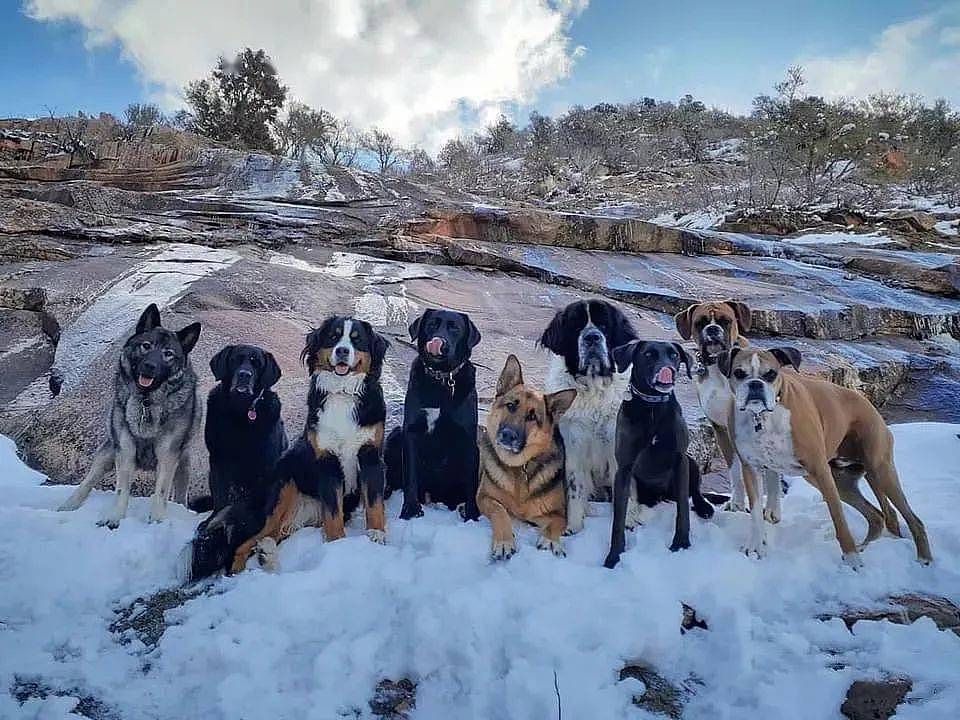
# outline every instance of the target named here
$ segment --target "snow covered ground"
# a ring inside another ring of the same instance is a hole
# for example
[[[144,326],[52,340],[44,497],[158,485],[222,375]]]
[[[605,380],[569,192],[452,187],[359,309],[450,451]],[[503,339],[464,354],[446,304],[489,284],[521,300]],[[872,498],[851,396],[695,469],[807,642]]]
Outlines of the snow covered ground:
[[[644,660],[671,681],[693,688],[684,718],[840,718],[839,707],[850,681],[890,673],[911,676],[915,685],[896,718],[956,718],[960,702],[960,638],[923,619],[908,627],[881,622],[859,623],[853,636],[839,620],[820,622],[814,616],[849,605],[874,605],[893,592],[924,591],[960,600],[960,438],[960,425],[916,424],[895,427],[898,465],[909,497],[928,529],[937,563],[926,569],[915,562],[912,541],[884,537],[869,547],[859,573],[842,564],[825,507],[807,484],[797,480],[785,500],[783,523],[772,530],[769,556],[756,562],[738,551],[749,530],[747,515],[720,513],[709,523],[694,518],[692,550],[669,554],[673,508],[661,505],[648,525],[631,534],[622,563],[612,572],[601,567],[609,541],[609,507],[598,504],[583,533],[568,540],[566,560],[535,549],[533,533],[522,530],[518,555],[505,564],[488,564],[489,524],[461,524],[451,513],[433,508],[414,522],[391,520],[387,547],[371,544],[356,527],[345,540],[324,545],[319,530],[303,529],[281,547],[279,573],[253,570],[215,582],[213,590],[166,614],[171,625],[155,650],[134,639],[124,646],[108,629],[116,608],[174,582],[178,552],[190,536],[198,517],[177,506],[163,525],[146,525],[147,500],[132,501],[130,518],[115,532],[94,525],[112,502],[109,493],[98,493],[77,513],[53,512],[71,488],[41,485],[43,477],[19,464],[10,440],[0,439],[0,718],[65,718],[77,702],[70,695],[17,702],[9,693],[16,680],[91,694],[121,718],[368,718],[368,702],[379,679],[409,677],[419,683],[415,718],[556,719],[555,672],[565,719],[655,717],[630,705],[640,681],[618,682],[618,671],[627,661]],[[679,633],[682,601],[694,607],[711,629]],[[866,530],[860,518],[848,513],[858,536]],[[388,508],[395,519],[399,497]]]

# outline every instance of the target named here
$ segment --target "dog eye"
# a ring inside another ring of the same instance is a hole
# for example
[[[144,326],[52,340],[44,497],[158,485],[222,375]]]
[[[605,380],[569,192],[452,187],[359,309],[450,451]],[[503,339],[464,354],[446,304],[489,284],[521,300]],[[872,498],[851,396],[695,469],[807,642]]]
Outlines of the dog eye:
[[[139,348],[141,352],[148,352],[152,349],[152,344],[148,341],[140,342]]]
[[[350,334],[350,338],[353,340],[357,340],[360,334],[356,331],[352,331]]]
[[[747,374],[743,369],[739,368],[733,371],[733,375],[737,380],[742,380],[746,378]]]
[[[173,360],[175,356],[174,352],[169,349],[165,349],[162,353],[163,358],[168,361]]]
[[[515,413],[518,407],[518,401],[511,401],[506,404],[506,409],[511,413]]]
[[[762,377],[765,381],[770,382],[776,379],[777,375],[777,371],[772,369],[764,373]]]

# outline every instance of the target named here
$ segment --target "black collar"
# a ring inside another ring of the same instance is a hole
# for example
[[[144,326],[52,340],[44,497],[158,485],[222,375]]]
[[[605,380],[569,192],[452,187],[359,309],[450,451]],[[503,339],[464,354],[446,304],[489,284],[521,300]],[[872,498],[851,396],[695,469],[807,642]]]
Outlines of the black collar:
[[[647,403],[654,404],[664,403],[668,402],[672,399],[673,395],[672,391],[666,394],[658,393],[654,395],[641,392],[631,382],[628,386],[628,390],[633,397],[641,400]]]
[[[465,361],[450,371],[442,371],[431,368],[424,363],[423,368],[426,375],[427,375],[442,385],[449,387],[452,396],[455,392],[456,381],[455,377],[465,365]]]

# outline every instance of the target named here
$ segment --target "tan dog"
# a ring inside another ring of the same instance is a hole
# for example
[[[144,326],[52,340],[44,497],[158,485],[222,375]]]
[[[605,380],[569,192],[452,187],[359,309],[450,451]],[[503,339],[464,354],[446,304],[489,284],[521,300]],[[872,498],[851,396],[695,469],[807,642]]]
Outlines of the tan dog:
[[[916,545],[918,561],[926,565],[933,560],[923,523],[912,511],[901,488],[893,460],[893,437],[879,413],[861,393],[794,371],[800,362],[800,352],[793,348],[775,348],[769,351],[735,348],[721,361],[735,399],[728,427],[740,459],[756,471],[767,470],[790,475],[800,474],[820,491],[828,507],[845,562],[857,568],[862,564],[842,510],[841,498],[859,510],[868,520],[869,530],[863,546],[879,536],[884,523],[899,536],[899,525],[890,502],[905,518]],[[745,551],[761,556],[765,549],[765,528],[751,474],[743,474],[753,518],[751,540]],[[882,507],[878,509],[864,499],[855,485],[863,473]]]
[[[539,526],[541,533],[536,547],[551,550],[555,555],[564,556],[562,536],[566,528],[565,457],[563,441],[556,422],[575,400],[578,391],[571,389],[545,395],[524,385],[520,363],[514,355],[510,355],[499,378],[494,401],[487,417],[485,429],[479,433],[480,459],[480,480],[477,495],[477,507],[491,522],[493,529],[491,558],[495,560],[507,559],[517,551],[512,522],[514,518]]]
[[[735,452],[726,426],[729,418],[733,400],[728,381],[718,366],[718,359],[735,347],[744,347],[748,344],[742,334],[751,329],[751,310],[745,303],[734,301],[711,301],[692,305],[675,316],[675,324],[680,335],[686,340],[693,339],[698,349],[698,359],[702,369],[697,372],[696,386],[702,410],[712,425],[718,445],[730,471],[731,499],[725,509],[732,511],[741,511],[747,508],[742,474],[753,472],[749,467],[743,467]],[[766,493],[765,519],[773,523],[779,522],[781,514],[780,504],[781,494],[780,478],[776,473],[768,472],[763,476]]]

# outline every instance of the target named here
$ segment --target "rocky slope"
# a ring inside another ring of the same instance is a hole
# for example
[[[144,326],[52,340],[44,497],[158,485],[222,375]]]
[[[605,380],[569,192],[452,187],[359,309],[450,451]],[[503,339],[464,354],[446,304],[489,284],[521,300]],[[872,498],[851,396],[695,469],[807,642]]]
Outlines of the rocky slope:
[[[478,351],[481,402],[488,402],[506,353],[517,352],[530,378],[543,378],[547,358],[534,342],[556,309],[584,295],[605,296],[622,305],[645,337],[674,338],[671,314],[698,298],[738,297],[753,306],[757,343],[790,342],[805,352],[808,369],[865,391],[890,420],[960,419],[960,306],[956,241],[931,228],[909,238],[888,227],[880,241],[866,244],[863,236],[829,234],[820,241],[668,227],[611,212],[567,213],[518,207],[489,207],[440,188],[348,170],[216,148],[164,154],[162,148],[152,153],[118,153],[125,161],[77,168],[13,163],[0,167],[0,432],[13,436],[29,461],[57,480],[76,481],[101,436],[117,349],[145,304],[158,301],[168,325],[178,327],[199,319],[204,329],[193,359],[206,389],[212,384],[206,362],[224,343],[249,341],[270,348],[285,371],[279,388],[289,426],[301,427],[305,372],[297,362],[304,332],[329,312],[353,312],[371,321],[393,341],[384,379],[393,417],[398,415],[412,351],[405,326],[425,306],[444,306],[470,312],[485,335]],[[704,462],[714,454],[691,387],[686,383],[678,390]],[[205,484],[205,453],[195,448],[195,487]]]

